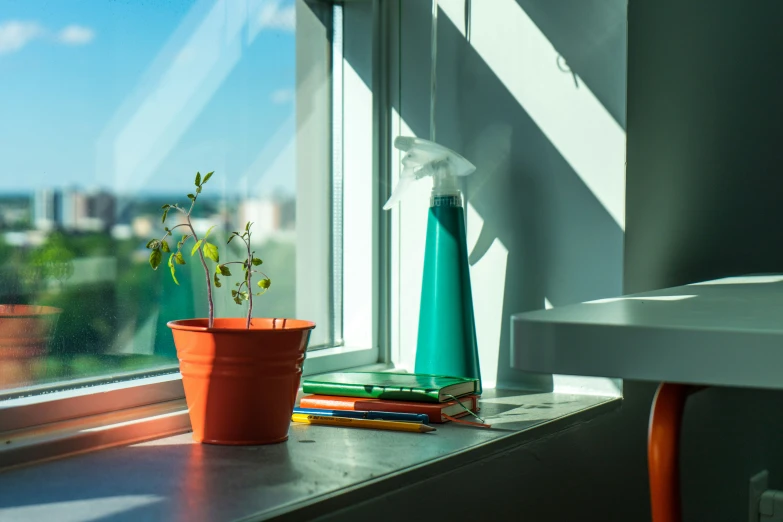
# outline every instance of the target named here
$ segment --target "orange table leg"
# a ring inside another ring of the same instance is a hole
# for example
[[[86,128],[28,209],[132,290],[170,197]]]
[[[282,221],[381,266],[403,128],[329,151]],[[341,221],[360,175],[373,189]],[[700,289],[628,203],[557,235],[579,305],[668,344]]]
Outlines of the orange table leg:
[[[681,507],[679,481],[679,443],[683,410],[688,395],[701,387],[667,383],[661,383],[653,401],[648,434],[648,465],[650,485],[652,517],[652,522],[681,522]]]

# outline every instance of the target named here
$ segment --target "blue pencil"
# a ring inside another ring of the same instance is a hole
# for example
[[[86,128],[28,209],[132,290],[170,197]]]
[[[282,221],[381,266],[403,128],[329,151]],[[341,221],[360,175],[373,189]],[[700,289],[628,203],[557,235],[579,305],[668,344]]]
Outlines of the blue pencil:
[[[427,423],[430,418],[425,414],[402,413],[373,411],[333,410],[295,407],[293,413],[352,418],[382,420]]]

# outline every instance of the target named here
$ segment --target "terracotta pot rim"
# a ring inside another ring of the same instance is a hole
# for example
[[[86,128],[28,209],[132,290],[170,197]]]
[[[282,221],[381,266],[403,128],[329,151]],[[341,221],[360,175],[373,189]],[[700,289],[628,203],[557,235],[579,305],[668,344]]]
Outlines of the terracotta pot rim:
[[[0,319],[5,318],[13,318],[36,317],[47,315],[54,315],[62,313],[62,309],[56,307],[41,305],[22,305],[0,304]],[[8,310],[8,308],[13,308],[14,310]]]
[[[249,330],[243,327],[239,328],[235,328],[217,327],[209,328],[205,326],[197,326],[186,324],[195,321],[209,322],[207,318],[194,318],[192,319],[186,319],[170,321],[166,324],[170,329],[197,332],[213,333],[222,332],[253,332],[266,331],[270,332],[274,331],[287,332],[291,332],[311,330],[315,328],[315,323],[311,321],[289,318],[253,318],[256,319],[265,319],[281,321],[285,320],[294,321],[298,323],[306,323],[302,326],[280,328],[252,328]],[[224,319],[245,319],[243,318],[226,318]],[[215,318],[217,321],[224,318]]]

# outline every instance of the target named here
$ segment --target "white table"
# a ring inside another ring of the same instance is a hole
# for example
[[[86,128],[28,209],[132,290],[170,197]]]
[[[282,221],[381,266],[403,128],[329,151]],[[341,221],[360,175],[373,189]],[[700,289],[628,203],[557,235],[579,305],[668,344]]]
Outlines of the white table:
[[[639,380],[725,386],[783,389],[783,275],[730,278],[515,315],[512,319],[512,366],[517,369],[545,373],[613,377]]]
[[[679,435],[685,400],[699,385],[783,389],[783,274],[729,278],[515,315],[512,319],[512,365],[515,369],[546,373],[609,377],[661,382],[651,413],[648,451],[653,517],[654,522],[680,520],[678,469]]]

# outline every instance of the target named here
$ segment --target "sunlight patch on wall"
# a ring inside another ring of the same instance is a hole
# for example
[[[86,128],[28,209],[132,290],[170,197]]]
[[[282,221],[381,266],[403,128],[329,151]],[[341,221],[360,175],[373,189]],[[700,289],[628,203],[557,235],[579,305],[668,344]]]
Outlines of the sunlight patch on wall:
[[[556,64],[560,56],[557,50],[515,0],[494,0],[490,2],[473,2],[471,9],[471,45],[570,165],[618,225],[624,231],[625,197],[625,132],[585,84],[583,80],[561,70]],[[452,0],[441,2],[441,9],[464,36],[464,2]]]
[[[508,352],[500,346],[503,321],[503,312],[508,254],[508,250],[497,237],[482,258],[470,267],[471,284],[474,307],[474,314],[482,380],[482,385],[485,389],[494,388],[496,384],[499,363],[508,364],[507,360],[500,360],[500,354]],[[473,251],[485,222],[471,204],[466,204],[468,251]]]

